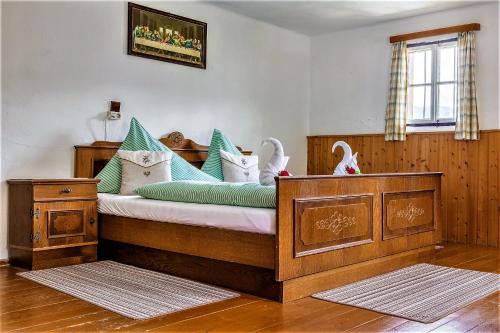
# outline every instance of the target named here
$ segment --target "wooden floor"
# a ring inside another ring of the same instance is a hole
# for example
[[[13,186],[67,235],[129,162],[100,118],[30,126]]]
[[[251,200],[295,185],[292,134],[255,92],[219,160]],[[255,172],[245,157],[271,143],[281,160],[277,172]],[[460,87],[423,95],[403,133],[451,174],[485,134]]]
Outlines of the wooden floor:
[[[401,331],[424,332],[499,332],[499,292],[476,302],[432,324],[423,324],[385,315],[370,311],[309,298],[299,300],[284,305],[250,296],[245,296],[145,321],[135,321],[22,278],[16,276],[17,269],[6,266],[0,268],[0,332],[16,331],[24,332],[69,331],[73,332],[118,330],[127,331],[149,331],[160,332],[175,331],[190,332],[223,331],[227,332],[242,331],[291,331],[296,332],[343,331],[354,332]],[[444,249],[440,250],[434,263],[447,266],[500,273],[499,249],[447,244]]]

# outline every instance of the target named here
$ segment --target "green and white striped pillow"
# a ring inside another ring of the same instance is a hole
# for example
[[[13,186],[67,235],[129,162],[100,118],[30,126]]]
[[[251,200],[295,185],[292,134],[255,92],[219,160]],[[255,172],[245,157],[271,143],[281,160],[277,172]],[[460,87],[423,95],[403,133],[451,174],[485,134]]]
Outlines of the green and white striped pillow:
[[[172,151],[164,145],[158,140],[152,137],[135,118],[132,118],[129,131],[119,150],[136,151],[141,150],[154,151]],[[97,188],[99,193],[119,193],[121,185],[121,164],[118,156],[116,154],[106,165],[96,177],[101,180],[98,184]],[[218,180],[193,166],[188,162],[174,152],[171,163],[171,174],[173,180],[188,180],[211,181],[218,181]]]
[[[228,138],[224,136],[220,130],[214,129],[209,149],[207,158],[201,169],[201,170],[210,175],[222,181],[224,180],[222,166],[220,151],[222,148],[222,150],[235,155],[243,155],[236,147]]]
[[[276,208],[276,190],[275,186],[263,186],[259,184],[251,183],[238,183],[181,181],[174,181],[172,182],[166,182],[149,184],[135,190],[136,193],[146,198],[159,200],[181,202],[238,206],[246,207],[265,208]]]

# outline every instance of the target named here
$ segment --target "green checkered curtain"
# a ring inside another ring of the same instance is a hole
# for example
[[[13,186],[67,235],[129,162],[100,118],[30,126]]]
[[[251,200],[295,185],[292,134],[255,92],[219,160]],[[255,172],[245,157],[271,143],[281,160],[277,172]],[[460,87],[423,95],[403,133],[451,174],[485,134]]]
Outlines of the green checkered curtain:
[[[408,55],[407,44],[404,40],[403,42],[392,43],[392,57],[390,77],[390,86],[389,95],[386,112],[385,139],[387,141],[404,141],[406,138],[406,119],[408,95]]]
[[[463,32],[458,34],[458,102],[455,132],[455,139],[460,140],[479,140],[479,132],[478,115],[476,95],[475,73],[476,67],[476,35],[473,30],[468,32]]]

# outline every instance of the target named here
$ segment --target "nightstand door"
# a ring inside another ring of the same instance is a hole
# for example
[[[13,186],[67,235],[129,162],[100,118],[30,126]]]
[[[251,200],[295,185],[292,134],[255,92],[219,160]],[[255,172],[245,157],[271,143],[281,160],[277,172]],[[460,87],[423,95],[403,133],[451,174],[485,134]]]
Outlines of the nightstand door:
[[[34,213],[33,247],[37,248],[42,247],[74,244],[97,241],[97,213],[95,201],[72,201],[68,202],[51,202],[35,203],[34,208]]]

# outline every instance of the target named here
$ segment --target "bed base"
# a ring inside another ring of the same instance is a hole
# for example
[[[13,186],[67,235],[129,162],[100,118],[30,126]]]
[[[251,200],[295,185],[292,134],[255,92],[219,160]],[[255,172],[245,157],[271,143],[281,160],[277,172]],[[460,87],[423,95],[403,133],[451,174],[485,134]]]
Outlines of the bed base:
[[[165,272],[217,285],[284,302],[307,296],[319,291],[324,290],[430,259],[435,245],[441,241],[441,173],[373,174],[342,177],[326,176],[277,177],[276,234],[272,236],[196,226],[189,226],[166,222],[158,222],[105,215],[99,217],[100,232],[99,259],[107,258],[141,267]],[[75,177],[93,177],[116,152],[121,143],[97,142],[91,146],[76,146]],[[196,143],[175,132],[160,140],[166,145],[195,166],[200,167],[207,157],[208,147]]]
[[[100,239],[98,249],[99,260],[112,260],[142,268],[170,274],[242,292],[277,301],[281,301],[282,283],[274,280],[274,270],[231,262],[178,253],[125,243]]]
[[[155,249],[201,257],[263,268],[274,269],[274,255],[275,239],[274,235],[269,235],[215,228],[185,225],[176,223],[161,222],[109,215],[99,214],[99,237],[103,239],[147,247]]]

